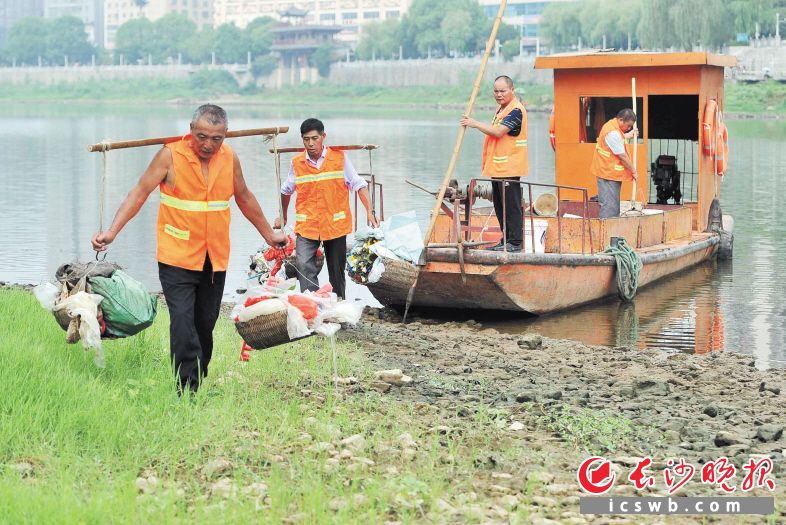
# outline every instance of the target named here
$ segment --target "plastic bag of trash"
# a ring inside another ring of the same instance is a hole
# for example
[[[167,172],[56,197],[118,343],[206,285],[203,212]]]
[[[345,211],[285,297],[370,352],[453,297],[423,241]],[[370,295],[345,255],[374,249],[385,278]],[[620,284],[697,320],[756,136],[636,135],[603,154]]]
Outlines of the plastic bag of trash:
[[[308,324],[300,310],[296,307],[288,303],[287,304],[287,333],[291,341],[292,340],[307,336],[311,334]]]
[[[85,349],[94,348],[96,351],[95,362],[98,367],[104,368],[104,359],[101,341],[101,329],[97,318],[98,314],[98,305],[103,302],[103,297],[97,294],[90,294],[83,291],[78,292],[69,296],[62,300],[55,306],[55,310],[62,310],[66,311],[69,317],[73,319],[79,318],[78,328],[80,339]]]
[[[374,262],[368,276],[368,283],[377,283],[381,278],[385,270],[385,268],[382,258],[377,258]]]
[[[143,285],[121,270],[116,270],[110,278],[102,277],[90,277],[89,281],[92,287],[92,291],[103,297],[102,307],[105,321],[107,326],[106,334],[116,337],[125,337],[133,335],[150,326],[153,322],[157,309],[157,298],[147,292]]]
[[[44,309],[51,312],[54,308],[56,302],[60,294],[60,288],[49,282],[44,282],[34,287],[33,290],[34,295]]]
[[[384,221],[381,226],[384,234],[384,246],[403,259],[414,263],[418,261],[421,252],[423,248],[423,237],[417,222],[415,210],[405,212],[391,216],[388,220]]]
[[[339,302],[324,312],[320,319],[323,322],[348,323],[354,325],[358,323],[362,315],[364,305],[359,302],[343,300]]]

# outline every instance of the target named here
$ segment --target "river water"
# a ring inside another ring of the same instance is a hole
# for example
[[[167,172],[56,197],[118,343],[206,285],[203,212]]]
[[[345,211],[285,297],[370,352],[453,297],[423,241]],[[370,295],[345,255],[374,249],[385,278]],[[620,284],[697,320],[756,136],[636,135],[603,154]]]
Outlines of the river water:
[[[576,339],[591,344],[623,345],[634,344],[681,352],[734,351],[753,355],[759,367],[786,367],[786,245],[786,219],[780,202],[786,189],[786,121],[730,121],[730,169],[722,187],[722,209],[735,217],[735,248],[733,262],[707,264],[640,291],[631,306],[612,299],[566,313],[539,317],[479,318],[483,324],[508,332],[534,331],[550,337]],[[190,108],[171,106],[148,108],[69,106],[65,105],[5,107],[0,115],[0,165],[2,169],[0,199],[0,281],[32,284],[51,278],[59,265],[77,258],[88,261],[94,256],[88,239],[98,229],[102,172],[101,154],[86,152],[86,145],[100,141],[183,134],[188,128]],[[228,107],[231,129],[288,125],[292,130],[278,140],[281,146],[299,146],[297,129],[302,119],[315,114],[326,122],[329,144],[372,143],[382,147],[373,154],[373,169],[384,188],[386,215],[415,209],[424,228],[434,200],[403,181],[407,179],[437,190],[455,143],[459,113],[402,111],[376,112],[295,108]],[[155,259],[155,225],[158,199],[153,195],[112,246],[108,255],[153,290],[160,290]],[[235,139],[230,143],[240,155],[246,180],[269,218],[277,214],[274,162],[259,137]],[[112,151],[108,153],[105,224],[109,224],[117,207],[155,153],[156,147]],[[233,204],[232,253],[227,282],[227,298],[245,281],[248,258],[263,242]],[[554,183],[554,156],[548,144],[546,116],[532,113],[529,122],[531,182]],[[476,130],[468,130],[455,174],[460,181],[477,175],[482,138]],[[368,171],[368,154],[356,151],[350,157],[360,172]],[[373,302],[365,288],[352,286],[350,294]]]

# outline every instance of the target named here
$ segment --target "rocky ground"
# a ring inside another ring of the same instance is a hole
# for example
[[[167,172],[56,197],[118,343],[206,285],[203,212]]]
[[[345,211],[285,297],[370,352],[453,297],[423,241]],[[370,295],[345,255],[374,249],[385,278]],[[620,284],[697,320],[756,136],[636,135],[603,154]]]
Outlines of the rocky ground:
[[[612,461],[619,479],[609,495],[668,496],[663,474],[668,460],[682,458],[696,466],[696,474],[674,496],[725,496],[718,486],[701,484],[700,471],[705,462],[727,456],[738,472],[729,484],[741,486],[744,477],[743,462],[768,456],[775,466],[769,477],[775,482],[776,515],[768,518],[771,523],[786,522],[786,508],[777,508],[784,495],[784,458],[785,448],[783,408],[786,370],[757,370],[752,357],[728,352],[700,356],[625,348],[594,347],[571,341],[547,339],[535,334],[507,335],[473,321],[438,323],[422,319],[403,325],[398,314],[389,310],[370,310],[359,327],[339,332],[343,338],[354,340],[378,369],[400,369],[413,380],[399,387],[373,382],[370,386],[419,405],[425,403],[459,427],[472,424],[474,413],[493,410],[514,440],[524,441],[527,450],[539,451],[506,468],[511,477],[535,476],[540,480],[530,495],[516,493],[516,485],[492,476],[479,490],[500,491],[532,502],[541,523],[595,523],[618,522],[624,517],[578,515],[577,466],[594,452]],[[655,476],[655,486],[638,493],[626,478],[640,457],[651,456],[653,463],[647,472]],[[709,522],[767,522],[762,516],[707,518]],[[744,494],[739,488],[734,495],[774,495],[763,488]],[[648,518],[655,521],[683,523],[690,518]]]

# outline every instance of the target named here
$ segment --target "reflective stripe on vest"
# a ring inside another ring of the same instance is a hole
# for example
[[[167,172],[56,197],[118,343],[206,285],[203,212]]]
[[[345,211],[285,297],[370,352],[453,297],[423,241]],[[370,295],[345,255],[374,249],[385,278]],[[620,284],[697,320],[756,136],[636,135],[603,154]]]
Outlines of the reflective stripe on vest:
[[[528,145],[528,141],[526,140],[516,140],[516,146],[519,147],[525,147]]]
[[[334,221],[338,221],[346,218],[346,213],[342,211],[343,212],[340,212],[333,214],[333,219]]]
[[[333,171],[331,172],[325,172],[313,175],[304,175],[296,177],[296,185],[312,182],[317,182],[340,179],[344,178],[344,171]]]
[[[161,204],[180,210],[196,212],[223,211],[229,208],[229,201],[202,201],[184,200],[162,193],[160,197]]]
[[[606,158],[610,158],[611,157],[611,153],[605,150],[598,145],[596,145],[596,151]]]
[[[181,230],[169,224],[165,224],[163,232],[167,234],[178,239],[185,240],[190,240],[190,231],[185,230]]]
[[[307,215],[303,214],[296,214],[295,216],[296,222],[305,222],[307,219]]]

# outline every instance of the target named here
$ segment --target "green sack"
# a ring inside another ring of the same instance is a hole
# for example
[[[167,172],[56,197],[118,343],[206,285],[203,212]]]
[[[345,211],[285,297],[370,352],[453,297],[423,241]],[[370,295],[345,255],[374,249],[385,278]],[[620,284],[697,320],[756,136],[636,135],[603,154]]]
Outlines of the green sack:
[[[92,292],[100,295],[104,298],[100,305],[106,324],[106,335],[122,338],[136,334],[152,324],[157,310],[157,298],[147,292],[143,285],[121,270],[116,270],[110,278],[97,276],[88,279],[92,287]]]

